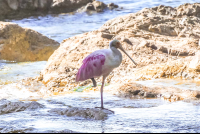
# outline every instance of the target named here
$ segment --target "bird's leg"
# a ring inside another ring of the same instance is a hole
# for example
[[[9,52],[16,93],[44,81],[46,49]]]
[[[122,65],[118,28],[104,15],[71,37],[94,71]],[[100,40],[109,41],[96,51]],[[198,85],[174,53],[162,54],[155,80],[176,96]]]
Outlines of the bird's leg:
[[[93,87],[96,87],[96,85],[97,87],[96,82],[94,78],[91,78],[91,79],[93,83]]]
[[[101,107],[96,107],[94,108],[99,108],[104,109],[103,104],[103,90],[104,82],[106,77],[103,76],[102,83],[100,91],[101,95]]]
[[[101,91],[100,89],[101,95],[101,108],[104,109],[103,104],[103,92],[104,82],[106,77],[103,76],[102,80]]]
[[[94,107],[96,108],[107,109],[105,108],[103,106],[103,90],[104,84],[106,77],[103,76],[101,88],[100,92],[101,94],[101,107]],[[111,111],[113,113],[115,112],[113,111],[108,109],[106,110]]]

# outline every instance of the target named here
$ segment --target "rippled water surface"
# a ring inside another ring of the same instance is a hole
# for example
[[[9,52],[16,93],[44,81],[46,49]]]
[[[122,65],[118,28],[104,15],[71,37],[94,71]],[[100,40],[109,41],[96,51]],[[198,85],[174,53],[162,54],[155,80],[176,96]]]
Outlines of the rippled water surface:
[[[0,132],[10,132],[11,130],[29,132],[46,132],[52,130],[60,131],[65,130],[69,130],[79,132],[154,132],[158,133],[163,132],[200,132],[200,112],[199,114],[200,107],[199,105],[195,105],[191,103],[181,102],[182,101],[172,103],[164,101],[160,99],[125,99],[119,98],[109,94],[104,93],[105,99],[105,107],[115,112],[115,114],[111,115],[105,120],[100,120],[86,119],[79,117],[69,117],[62,115],[53,114],[46,111],[52,108],[59,108],[69,106],[73,106],[91,108],[100,105],[99,93],[95,92],[96,93],[75,93],[72,95],[57,96],[45,99],[39,100],[38,102],[45,105],[46,107],[38,110],[17,112],[3,115],[1,115],[0,121]]]
[[[100,106],[100,92],[76,92],[69,94],[57,95],[45,98],[41,98],[37,93],[30,91],[24,87],[20,87],[16,82],[18,82],[22,79],[28,77],[33,77],[39,75],[40,71],[45,67],[47,61],[33,62],[23,62],[19,63],[0,60],[0,99],[4,98],[12,101],[17,100],[30,100],[30,98],[39,98],[35,100],[46,107],[35,110],[29,110],[0,115],[0,132],[49,132],[62,131],[67,132],[71,131],[82,132],[155,132],[200,132],[200,103],[193,103],[181,101],[175,102],[168,102],[161,99],[130,99],[120,98],[111,94],[107,93],[104,94],[104,106],[115,112],[116,113],[111,115],[105,120],[100,120],[86,119],[79,117],[68,117],[64,115],[59,115],[47,112],[49,109],[70,106],[89,108]],[[107,10],[101,13],[88,14],[84,12],[82,13],[71,13],[55,15],[50,15],[25,18],[21,20],[6,20],[19,24],[20,26],[30,28],[39,32],[59,42],[62,42],[62,40],[72,36],[97,29],[103,25],[107,21],[118,16],[120,16],[136,12],[144,8],[157,6],[161,4],[174,7],[178,6],[184,3],[192,3],[199,2],[199,0],[153,0],[100,0],[107,4],[112,2],[124,8],[118,11],[112,10],[114,11]],[[200,90],[200,85],[197,83],[185,81],[163,80],[152,80],[148,81],[138,81],[138,83],[149,85],[154,85],[173,86],[185,89]]]

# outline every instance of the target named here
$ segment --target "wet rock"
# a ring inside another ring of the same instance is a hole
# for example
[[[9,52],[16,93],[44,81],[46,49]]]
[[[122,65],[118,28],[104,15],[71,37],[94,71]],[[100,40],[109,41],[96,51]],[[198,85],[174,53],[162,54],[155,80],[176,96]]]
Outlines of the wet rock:
[[[72,117],[80,117],[88,119],[103,120],[107,118],[109,114],[113,114],[112,112],[106,109],[92,108],[86,108],[74,107],[70,107],[68,108],[57,108],[49,110],[50,113],[56,113],[60,115],[65,115],[70,117],[74,116]]]
[[[23,28],[19,26],[16,24],[8,22],[0,22],[0,59],[14,61],[20,62],[25,61],[42,61],[47,60],[54,51],[56,49],[59,47],[59,43],[33,30],[27,28]]]
[[[111,3],[107,5],[110,10],[111,8],[111,10],[115,8],[118,8],[119,6],[113,3]]]
[[[124,84],[117,89],[117,93],[118,91],[117,95],[120,97],[133,98],[137,97],[142,98],[156,98],[158,96],[159,92],[155,91],[155,89],[144,86],[140,84],[132,83],[131,82],[129,83]]]
[[[35,129],[30,127],[31,128],[24,128],[10,127],[7,126],[1,130],[0,129],[0,133],[30,133]]]
[[[47,13],[50,8],[51,4],[54,1],[52,0],[36,0],[38,1],[32,0],[28,0],[30,1],[24,0],[2,0],[1,2],[0,0],[0,5],[4,8],[0,8],[0,15],[1,15],[0,19],[11,18],[26,17],[32,15],[40,14],[41,15],[43,13]]]
[[[25,102],[27,103],[20,101],[14,101],[16,102],[9,101],[5,99],[1,99],[3,100],[0,100],[0,116],[1,114],[5,114],[9,113],[22,111],[27,110],[32,110],[40,108],[41,108],[45,107],[43,105],[39,103],[34,101],[30,102]]]
[[[74,131],[66,129],[64,130],[58,130],[60,131],[52,130],[43,131],[41,132],[42,131],[36,133],[83,133],[81,132]]]
[[[1,17],[0,19],[11,18],[21,18],[33,15],[38,15],[50,13],[57,13],[70,12],[74,11],[90,2],[92,2],[92,0],[28,0],[30,1],[24,0],[2,0],[1,2],[0,0],[0,4],[2,8],[0,8],[0,13]]]
[[[200,94],[200,92],[199,91],[191,90],[184,90],[179,88],[173,87],[155,86],[144,86],[144,85],[133,82],[128,82],[126,83],[120,84],[116,90],[116,95],[120,97],[131,98],[162,98],[169,101],[175,101],[191,99],[195,99],[199,98]]]
[[[92,3],[88,3],[85,8],[87,10],[85,11],[90,11],[90,10],[94,11],[95,9],[93,4]]]
[[[0,133],[30,133],[35,129],[31,127],[29,128],[22,128],[12,127],[8,126],[10,127],[7,126],[5,127],[1,130],[0,129]]]
[[[50,8],[50,12],[56,13],[60,13],[65,12],[65,13],[67,12],[71,12],[77,10],[77,9],[82,7],[83,6],[87,5],[89,3],[93,1],[91,0],[61,0],[63,1],[57,0],[53,0],[53,2],[51,4]]]
[[[97,1],[93,1],[93,3],[91,4],[93,4],[95,9],[97,12],[101,12],[107,7],[106,4],[102,3],[104,2]]]
[[[11,12],[13,11],[9,8],[9,7],[7,3],[4,1],[0,1],[1,2],[0,7],[0,20],[4,19],[6,15],[10,13]]]
[[[81,8],[86,9],[83,11],[94,11],[101,12],[108,7],[111,9],[118,8],[118,6],[112,3],[108,5],[102,2],[93,0],[28,0],[30,1],[24,0],[1,0],[0,3],[0,20],[7,19],[20,18],[27,17],[32,15],[36,16],[37,15],[44,15],[50,13],[66,13],[76,11],[76,10]]]
[[[84,9],[86,9],[84,10],[88,12],[92,11],[101,12],[108,8],[108,9],[112,10],[119,7],[118,6],[118,5],[113,4],[115,3],[111,3],[107,5],[104,3],[100,1],[95,1],[95,0],[92,2],[87,4]]]

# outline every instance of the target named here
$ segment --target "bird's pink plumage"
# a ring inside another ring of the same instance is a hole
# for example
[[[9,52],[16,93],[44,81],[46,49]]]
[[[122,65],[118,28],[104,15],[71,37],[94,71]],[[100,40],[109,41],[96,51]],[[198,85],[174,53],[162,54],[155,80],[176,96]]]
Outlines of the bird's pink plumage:
[[[93,78],[99,76],[103,75],[102,74],[102,66],[104,65],[105,61],[105,56],[103,54],[93,53],[89,55],[83,60],[83,63],[76,76],[76,81],[83,81],[87,79]]]

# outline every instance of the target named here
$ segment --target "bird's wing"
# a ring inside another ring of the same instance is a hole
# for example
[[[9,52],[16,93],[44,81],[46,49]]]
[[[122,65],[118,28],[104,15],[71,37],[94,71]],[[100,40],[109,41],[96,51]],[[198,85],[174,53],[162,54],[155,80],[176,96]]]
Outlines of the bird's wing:
[[[87,56],[83,61],[83,63],[76,76],[76,81],[83,81],[87,79],[93,78],[99,76],[101,76],[102,72],[102,66],[104,65],[105,61],[105,55],[101,53],[95,52],[93,52],[93,53]]]

